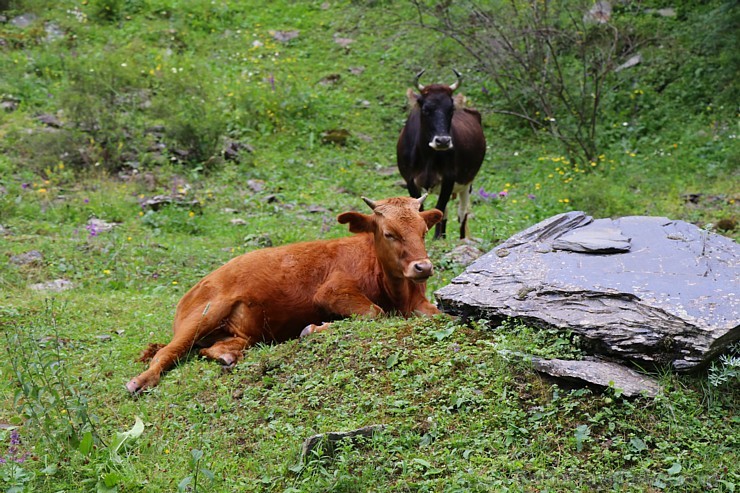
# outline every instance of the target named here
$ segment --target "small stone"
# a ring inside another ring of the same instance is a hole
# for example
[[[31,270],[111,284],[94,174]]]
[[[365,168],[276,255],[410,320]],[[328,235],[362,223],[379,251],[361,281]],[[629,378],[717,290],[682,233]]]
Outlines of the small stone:
[[[11,256],[9,260],[11,264],[12,263],[16,265],[22,266],[41,263],[43,260],[43,255],[40,251],[36,250],[31,250],[18,255]]]
[[[300,32],[297,30],[291,30],[289,31],[275,31],[271,33],[274,39],[280,42],[287,42],[298,37]]]
[[[443,256],[444,258],[453,262],[459,265],[466,266],[470,264],[482,255],[484,253],[478,248],[469,244],[461,244]]]
[[[32,24],[38,17],[34,14],[30,13],[26,13],[15,17],[10,20],[10,23],[14,26],[19,28],[24,29]]]
[[[62,292],[73,288],[74,286],[72,282],[68,280],[64,279],[56,279],[56,280],[40,283],[30,285],[29,288],[36,291],[45,292]]]
[[[50,127],[55,128],[61,128],[63,125],[59,119],[55,116],[50,114],[42,114],[37,116],[37,120],[42,123]]]
[[[321,445],[323,448],[322,452],[326,455],[330,456],[334,454],[335,447],[340,441],[349,440],[355,445],[358,437],[368,439],[372,438],[375,434],[379,433],[385,429],[385,425],[371,425],[347,432],[331,432],[314,435],[305,440],[302,447],[302,462],[305,462],[316,448]]]
[[[333,144],[341,146],[345,146],[350,135],[349,131],[345,129],[333,129],[325,131],[321,135],[321,139],[324,144]]]
[[[251,179],[247,181],[247,185],[252,191],[256,193],[261,192],[265,189],[265,181],[263,180],[255,179]]]
[[[95,218],[91,218],[86,225],[86,229],[92,233],[96,234],[98,233],[111,231],[115,227],[119,225],[116,223],[110,223],[101,219]]]
[[[330,74],[322,78],[319,82],[319,84],[327,86],[336,84],[341,80],[341,76],[338,74]]]
[[[334,36],[334,41],[345,49],[349,47],[349,45],[355,41],[354,39],[342,37],[340,35],[336,34]]]

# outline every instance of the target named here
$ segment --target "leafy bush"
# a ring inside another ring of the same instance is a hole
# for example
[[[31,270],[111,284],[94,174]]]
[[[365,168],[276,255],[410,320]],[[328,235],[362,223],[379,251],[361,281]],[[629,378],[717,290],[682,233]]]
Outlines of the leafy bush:
[[[708,380],[712,386],[717,387],[740,382],[740,341],[729,347],[729,352],[720,356],[719,360],[712,363],[709,369]]]
[[[547,131],[562,143],[570,159],[592,163],[600,153],[596,129],[601,117],[600,106],[609,88],[609,80],[620,59],[629,55],[635,47],[629,32],[611,20],[611,12],[597,20],[588,20],[590,2],[502,2],[484,6],[474,3],[441,2],[428,7],[426,3],[413,0],[419,11],[422,24],[441,32],[460,43],[490,78],[492,95],[503,109],[497,111],[523,119],[535,130]]]

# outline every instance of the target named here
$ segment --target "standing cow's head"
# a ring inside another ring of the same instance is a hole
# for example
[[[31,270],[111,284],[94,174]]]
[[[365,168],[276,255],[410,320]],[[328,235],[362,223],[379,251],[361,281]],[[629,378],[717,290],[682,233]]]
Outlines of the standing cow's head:
[[[427,194],[419,198],[399,197],[376,201],[362,197],[374,212],[368,215],[357,212],[346,212],[338,216],[338,221],[343,224],[349,223],[349,230],[354,233],[373,233],[376,255],[386,275],[397,279],[401,278],[417,282],[425,282],[433,273],[433,267],[425,248],[424,238],[430,227],[434,225],[442,219],[443,213],[436,209],[420,211],[422,204]]]
[[[437,151],[447,151],[453,149],[453,144],[451,132],[451,127],[455,103],[453,93],[461,84],[461,75],[453,69],[457,77],[457,81],[451,85],[436,84],[422,85],[419,80],[424,70],[417,74],[414,82],[420,91],[418,95],[410,88],[407,94],[412,107],[417,106],[420,113],[420,121],[422,138],[428,139],[428,146]]]

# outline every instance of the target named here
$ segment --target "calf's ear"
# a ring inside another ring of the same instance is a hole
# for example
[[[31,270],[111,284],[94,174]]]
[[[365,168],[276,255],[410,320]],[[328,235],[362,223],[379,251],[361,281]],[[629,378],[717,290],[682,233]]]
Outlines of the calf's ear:
[[[437,209],[431,209],[421,212],[420,213],[422,217],[425,221],[429,229],[443,219],[443,213]]]
[[[373,216],[367,215],[357,212],[346,212],[337,216],[337,219],[340,224],[345,224],[349,223],[349,230],[354,233],[371,232],[374,230],[374,220]]]

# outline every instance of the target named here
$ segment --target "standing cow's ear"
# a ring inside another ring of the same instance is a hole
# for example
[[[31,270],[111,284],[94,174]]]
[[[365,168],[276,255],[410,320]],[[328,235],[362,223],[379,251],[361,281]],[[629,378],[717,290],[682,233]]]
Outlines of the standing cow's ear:
[[[428,228],[430,228],[442,220],[444,214],[440,210],[436,209],[431,209],[419,213],[425,221]]]
[[[374,220],[373,216],[364,214],[357,212],[346,212],[337,216],[337,219],[340,224],[344,224],[349,223],[349,230],[354,233],[370,232],[374,231]]]
[[[415,93],[413,89],[409,88],[407,91],[407,98],[409,106],[409,108],[414,108],[418,103],[421,100],[422,96],[418,94]]]

